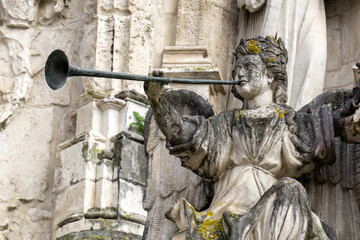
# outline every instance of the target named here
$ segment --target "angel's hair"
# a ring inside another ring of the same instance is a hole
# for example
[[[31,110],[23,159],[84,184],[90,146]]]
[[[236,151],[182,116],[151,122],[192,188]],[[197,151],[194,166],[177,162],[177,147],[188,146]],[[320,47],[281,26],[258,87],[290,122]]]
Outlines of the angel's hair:
[[[236,60],[240,57],[244,55],[259,55],[262,60],[266,65],[269,74],[275,78],[271,85],[271,89],[274,91],[273,97],[273,101],[278,104],[285,104],[287,101],[287,78],[286,65],[288,57],[288,54],[286,49],[284,43],[281,38],[275,38],[271,36],[264,37],[258,36],[258,37],[247,39],[241,39],[239,44],[235,51],[235,56]],[[241,99],[234,86],[231,91],[237,98]],[[233,70],[233,78],[235,77]]]

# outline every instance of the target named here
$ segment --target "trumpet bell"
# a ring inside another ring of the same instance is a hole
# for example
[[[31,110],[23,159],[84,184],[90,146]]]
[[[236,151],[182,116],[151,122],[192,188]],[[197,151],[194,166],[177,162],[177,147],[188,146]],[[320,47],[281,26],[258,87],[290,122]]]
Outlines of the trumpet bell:
[[[62,87],[66,82],[68,76],[69,70],[69,63],[68,59],[66,55],[63,51],[59,50],[54,50],[49,56],[46,63],[45,70],[45,78],[48,85],[51,89],[56,90]]]

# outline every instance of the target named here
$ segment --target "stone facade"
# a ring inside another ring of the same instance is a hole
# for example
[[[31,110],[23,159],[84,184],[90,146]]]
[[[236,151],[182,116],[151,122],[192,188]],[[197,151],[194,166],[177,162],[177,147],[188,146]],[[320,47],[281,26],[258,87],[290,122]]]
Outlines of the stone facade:
[[[357,27],[360,21],[360,3],[352,0],[343,2],[334,0],[326,1],[327,26],[328,44],[327,68],[326,72],[324,90],[328,90],[338,88],[352,88],[354,84],[352,70],[351,72],[352,67],[355,63],[360,61],[360,50],[359,46],[360,40],[360,33]]]
[[[142,137],[130,130],[130,124],[136,120],[133,111],[145,115],[147,107],[141,96],[143,90],[140,82],[75,77],[61,89],[54,91],[47,87],[44,77],[44,69],[46,58],[53,49],[61,49],[66,52],[72,65],[88,68],[147,75],[154,69],[161,69],[169,76],[188,76],[192,78],[230,79],[232,63],[232,51],[236,43],[239,10],[235,0],[224,1],[214,0],[152,0],[148,1],[132,0],[91,0],[85,1],[63,0],[0,0],[0,135],[2,155],[0,159],[0,239],[63,239],[67,236],[75,239],[98,235],[110,238],[140,238],[147,214],[141,207],[146,175],[146,162],[142,147]],[[346,1],[333,0],[325,1],[327,18],[328,46],[328,60],[324,90],[342,87],[351,88],[353,84],[351,66],[360,59],[360,36],[357,27],[360,23],[360,2],[353,0]],[[226,108],[229,91],[229,87],[213,87],[203,86],[197,89],[213,102],[218,112]]]

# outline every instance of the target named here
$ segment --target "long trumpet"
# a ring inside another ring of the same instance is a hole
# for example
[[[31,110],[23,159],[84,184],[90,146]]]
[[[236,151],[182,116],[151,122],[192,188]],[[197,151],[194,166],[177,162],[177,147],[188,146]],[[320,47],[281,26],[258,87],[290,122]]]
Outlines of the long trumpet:
[[[56,90],[60,88],[65,84],[68,77],[77,76],[99,77],[103,78],[124,79],[137,81],[152,82],[161,82],[166,84],[171,83],[198,84],[212,84],[233,85],[237,85],[240,83],[237,81],[227,81],[207,79],[183,79],[177,78],[157,77],[138,75],[122,73],[111,72],[82,68],[70,65],[68,59],[66,55],[63,51],[59,50],[54,50],[49,56],[46,63],[45,70],[45,78],[48,85],[51,89]]]

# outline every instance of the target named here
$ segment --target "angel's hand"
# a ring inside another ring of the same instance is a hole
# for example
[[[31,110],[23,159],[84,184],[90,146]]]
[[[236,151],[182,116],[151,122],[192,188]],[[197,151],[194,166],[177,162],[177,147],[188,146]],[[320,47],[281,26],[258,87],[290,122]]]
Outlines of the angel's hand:
[[[158,100],[159,97],[165,92],[169,89],[169,85],[165,84],[167,83],[155,82],[145,82],[144,84],[144,88],[145,92],[150,99],[153,100]],[[155,70],[153,72],[153,76],[155,77],[159,77],[163,76],[163,72]]]
[[[338,121],[341,128],[341,136],[343,141],[350,143],[360,143],[360,109],[357,109],[354,114],[351,115],[341,119]]]

